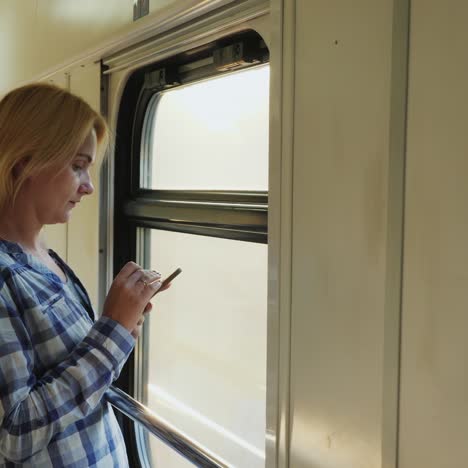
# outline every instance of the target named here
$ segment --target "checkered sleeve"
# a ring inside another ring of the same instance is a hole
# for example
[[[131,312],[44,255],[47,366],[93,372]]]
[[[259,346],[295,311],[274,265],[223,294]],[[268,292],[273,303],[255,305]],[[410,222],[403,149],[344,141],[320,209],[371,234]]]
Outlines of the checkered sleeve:
[[[43,375],[34,375],[34,354],[29,333],[5,283],[0,290],[0,454],[9,460],[19,462],[25,461],[47,446],[53,437],[72,424],[87,416],[100,402],[105,392],[119,373],[134,346],[135,341],[131,334],[117,322],[105,317],[100,318],[66,359]]]

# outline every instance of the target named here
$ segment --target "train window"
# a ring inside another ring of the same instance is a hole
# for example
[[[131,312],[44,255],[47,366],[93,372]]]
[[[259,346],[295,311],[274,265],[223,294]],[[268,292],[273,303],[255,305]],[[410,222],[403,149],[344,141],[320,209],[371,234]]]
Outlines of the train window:
[[[234,466],[264,467],[264,457],[266,370],[267,246],[262,244],[159,230],[148,230],[150,258],[147,265],[169,273],[179,265],[183,266],[183,272],[166,293],[161,293],[154,303],[155,308],[146,325],[146,399],[145,403],[151,410]],[[155,466],[168,466],[166,449],[157,445],[151,437],[151,453]]]
[[[261,66],[206,80],[157,94],[150,105],[149,133],[150,149],[148,156],[151,160],[142,162],[151,170],[141,171],[142,179],[141,184],[144,188],[169,190],[180,189],[268,190],[268,124],[269,66]]]
[[[168,274],[178,266],[184,270],[169,290],[156,296],[153,311],[147,321],[133,357],[121,374],[119,385],[175,428],[232,466],[265,467],[266,397],[267,273],[269,78],[268,52],[259,35],[251,31],[180,55],[134,73],[124,91],[117,129],[114,230],[114,264],[116,272],[127,260],[134,260],[148,268]],[[178,454],[139,428],[124,425],[127,443],[135,443],[140,456],[135,465],[175,468],[189,466]],[[234,62],[228,60],[232,49],[237,54]]]

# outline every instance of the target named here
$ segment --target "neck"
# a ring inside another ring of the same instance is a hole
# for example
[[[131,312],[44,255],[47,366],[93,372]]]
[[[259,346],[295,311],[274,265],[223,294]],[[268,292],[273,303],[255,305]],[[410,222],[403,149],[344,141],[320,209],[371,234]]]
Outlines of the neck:
[[[15,210],[11,208],[3,211],[0,215],[0,238],[9,241],[18,243],[27,250],[33,252],[40,252],[44,247],[40,234],[43,226],[33,221],[27,217],[19,215],[19,210]]]

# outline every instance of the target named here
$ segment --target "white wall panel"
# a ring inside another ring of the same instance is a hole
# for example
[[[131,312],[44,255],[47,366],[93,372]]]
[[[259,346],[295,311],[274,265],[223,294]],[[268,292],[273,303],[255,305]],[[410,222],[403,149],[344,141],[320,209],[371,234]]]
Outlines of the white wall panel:
[[[413,0],[411,12],[411,33],[408,130],[404,281],[400,423],[400,468],[466,468],[468,461],[467,426],[468,404],[468,372],[466,368],[466,357],[468,353],[468,250],[467,246],[468,232],[468,63],[466,58],[468,3],[456,0]]]
[[[330,1],[326,0],[296,0],[295,112],[293,219],[291,374],[291,443],[290,466],[296,468],[374,468],[382,466],[382,434],[383,354],[385,305],[387,208],[389,150],[391,54],[393,1],[389,0]]]

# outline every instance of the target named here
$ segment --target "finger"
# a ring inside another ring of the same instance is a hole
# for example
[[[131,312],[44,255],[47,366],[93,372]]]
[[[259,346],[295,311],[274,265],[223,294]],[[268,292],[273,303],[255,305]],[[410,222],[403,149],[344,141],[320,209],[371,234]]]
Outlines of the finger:
[[[133,281],[135,285],[139,282],[145,287],[160,280],[161,274],[153,270],[147,270],[141,269],[136,271],[129,277],[129,281]]]
[[[154,270],[146,270],[145,273],[148,283],[150,283],[150,284],[158,281],[161,280],[161,273],[158,272]]]
[[[161,288],[162,284],[163,283],[159,280],[156,281],[151,283],[152,284],[147,284],[147,286],[145,289],[147,290],[148,294],[148,300],[155,295],[157,291]]]
[[[163,291],[169,289],[171,287],[172,283],[170,282],[171,283],[167,283],[162,287],[161,287],[159,291]]]
[[[145,283],[147,283],[146,277],[145,276],[145,272],[146,271],[141,268],[137,268],[127,279],[131,286],[139,286],[141,289],[145,287]]]
[[[160,293],[158,292],[164,291],[170,288],[172,283],[168,283],[163,286],[157,291],[156,292],[155,294]]]
[[[125,279],[131,276],[135,271],[140,270],[142,270],[140,266],[134,262],[130,261],[125,264],[116,277],[121,277],[119,278]]]

